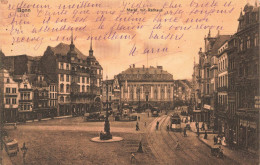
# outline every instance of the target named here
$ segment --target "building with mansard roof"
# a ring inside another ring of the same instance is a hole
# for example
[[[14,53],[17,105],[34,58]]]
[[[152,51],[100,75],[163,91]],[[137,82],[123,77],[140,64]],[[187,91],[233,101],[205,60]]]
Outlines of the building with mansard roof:
[[[44,54],[39,62],[39,68],[43,74],[48,76],[51,80],[57,83],[58,111],[58,115],[71,115],[69,114],[77,115],[81,114],[87,111],[94,111],[101,110],[101,84],[102,80],[103,68],[96,59],[93,53],[92,44],[92,40],[90,46],[89,55],[87,56],[85,55],[76,48],[73,42],[72,38],[70,45],[62,43],[58,44],[56,47],[52,47],[48,46]]]
[[[154,106],[159,107],[162,109],[169,109],[173,107],[173,94],[174,84],[173,75],[164,70],[162,66],[153,67],[145,68],[144,66],[139,68],[134,65],[117,75],[118,80],[120,85],[120,89],[121,95],[120,97],[122,105],[126,102],[133,106],[139,106],[144,108]]]
[[[227,111],[228,117],[226,123],[226,133],[230,142],[250,151],[258,152],[259,148],[259,108],[260,106],[259,81],[259,16],[260,8],[257,0],[254,5],[246,4],[238,19],[239,23],[237,31],[229,42],[228,55],[229,66],[228,73],[228,107],[229,111]]]

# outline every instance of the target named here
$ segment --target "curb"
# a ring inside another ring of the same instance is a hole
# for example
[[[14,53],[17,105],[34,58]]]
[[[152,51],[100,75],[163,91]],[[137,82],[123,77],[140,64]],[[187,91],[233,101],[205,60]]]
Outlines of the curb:
[[[229,159],[233,161],[237,164],[241,164],[241,162],[239,162],[233,158],[232,158],[229,156],[225,154],[224,153],[224,158]],[[198,139],[208,147],[211,149],[212,149],[211,145],[208,144],[204,141],[198,136],[197,137]]]

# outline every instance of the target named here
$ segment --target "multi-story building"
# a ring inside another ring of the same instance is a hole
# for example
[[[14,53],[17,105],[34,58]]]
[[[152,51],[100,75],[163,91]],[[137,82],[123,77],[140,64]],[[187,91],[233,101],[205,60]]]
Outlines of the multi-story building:
[[[18,78],[18,75],[15,80],[19,82],[19,88],[18,90],[20,95],[19,100],[19,106],[18,110],[19,114],[19,120],[23,120],[34,119],[33,106],[33,91],[31,83],[30,84],[29,80],[28,76],[25,74]]]
[[[254,5],[246,4],[243,11],[238,19],[239,23],[237,32],[234,34],[234,38],[229,42],[233,44],[229,53],[229,73],[233,73],[229,78],[229,89],[233,92],[229,94],[231,98],[229,102],[229,107],[231,107],[231,111],[235,111],[237,126],[231,128],[236,130],[236,144],[240,147],[245,148],[251,151],[258,151],[259,145],[259,110],[258,101],[260,96],[259,91],[259,12],[260,8],[257,3]],[[232,135],[230,139],[234,141],[234,136]],[[234,133],[234,130],[230,131]]]
[[[162,66],[146,68],[145,67],[137,68],[134,65],[129,68],[121,73],[117,75],[120,86],[121,96],[120,95],[121,100],[121,104],[127,102],[134,107],[139,105],[144,108],[151,106],[156,106],[162,109],[168,109],[173,108],[173,98],[174,82],[172,74],[168,73],[167,71],[163,70]]]
[[[42,74],[36,74],[32,85],[33,89],[33,110],[35,114],[36,114],[38,119],[54,116],[54,114],[53,110],[50,109],[50,104],[49,89],[49,85],[45,79],[45,76]]]
[[[195,59],[194,62],[193,72],[192,79],[192,89],[191,93],[192,101],[193,108],[194,110],[199,109],[201,109],[200,91],[200,78],[199,65],[195,63]]]
[[[4,80],[3,78],[4,86],[4,99],[3,97],[4,102],[3,117],[4,115],[5,122],[16,122],[17,117],[18,115],[19,97],[18,82],[16,82],[14,81],[12,76],[10,76],[9,72],[6,70],[4,70]]]
[[[218,119],[218,128],[219,134],[225,134],[225,137],[229,136],[227,135],[229,131],[228,126],[228,114],[229,116],[228,110],[229,112],[228,105],[228,57],[227,53],[228,47],[228,41],[226,41],[218,50],[218,89],[217,87],[218,101],[217,108],[218,110],[216,115]]]
[[[175,103],[178,104],[178,101],[180,105],[184,105],[184,104],[188,105],[190,103],[191,99],[191,83],[187,80],[175,80],[174,83],[175,89],[176,89],[174,93],[174,98],[177,102]]]
[[[111,80],[106,80],[102,82],[102,101],[104,106],[108,98],[108,102],[110,106],[109,108],[113,110],[118,110],[120,106],[120,86],[117,78],[115,75],[115,78]],[[107,107],[102,108],[104,109]],[[107,91],[108,88],[108,92]],[[108,93],[108,95],[106,94]]]
[[[204,38],[205,42],[205,52],[202,52],[202,49],[200,49],[199,54],[199,81],[200,83],[199,87],[200,87],[199,93],[201,100],[201,110],[204,115],[201,116],[201,121],[205,121],[209,122],[210,126],[215,128],[213,129],[217,129],[217,124],[218,122],[216,116],[217,110],[218,112],[217,105],[217,90],[216,90],[218,86],[218,60],[217,56],[218,54],[218,50],[223,44],[225,42],[230,38],[230,35],[220,35],[219,33],[214,37],[212,37],[210,32],[209,30],[208,36]]]
[[[87,111],[92,111],[101,110],[101,86],[103,70],[101,66],[93,54],[92,41],[89,52],[89,56],[86,56],[77,49],[74,44],[71,38],[71,44],[69,45],[61,43],[55,47],[48,47],[44,54],[39,63],[39,67],[42,73],[48,76],[50,80],[57,83],[57,92],[58,104],[57,111],[58,115],[71,115],[69,114],[77,115],[81,114]]]

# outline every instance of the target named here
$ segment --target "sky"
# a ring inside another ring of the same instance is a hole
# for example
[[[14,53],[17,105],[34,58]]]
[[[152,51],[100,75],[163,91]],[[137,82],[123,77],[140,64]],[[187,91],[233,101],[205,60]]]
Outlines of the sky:
[[[238,26],[238,19],[242,8],[248,3],[254,5],[256,0],[175,0],[161,1],[151,0],[147,1],[135,0],[113,0],[103,1],[91,0],[87,1],[81,0],[76,1],[68,0],[4,0],[0,5],[0,14],[1,18],[0,29],[0,45],[2,50],[6,56],[26,54],[32,56],[42,56],[48,45],[54,47],[61,42],[70,44],[71,29],[55,32],[48,31],[43,33],[43,28],[60,28],[61,26],[74,27],[73,33],[75,46],[84,54],[88,55],[90,44],[90,37],[93,36],[93,45],[94,55],[103,67],[104,79],[107,74],[109,79],[126,69],[134,63],[136,67],[149,66],[163,66],[163,69],[172,74],[174,79],[191,79],[194,61],[198,62],[198,52],[200,47],[204,48],[204,37],[209,33],[209,28],[201,29],[194,28],[200,24],[216,26],[211,30],[211,35],[214,36],[219,32],[221,34],[234,34]],[[119,35],[127,36],[127,39],[107,39],[96,40],[95,37],[104,36],[111,31]],[[153,37],[157,34],[166,36],[170,33],[174,39],[151,39],[151,32]],[[213,8],[216,12],[209,15],[195,13],[191,14],[190,12],[195,10],[212,11]],[[30,9],[30,12],[15,12],[20,3],[26,4],[25,9]],[[84,3],[89,6],[84,8],[76,9],[77,5]],[[137,9],[140,13],[126,12],[127,8],[132,9]],[[191,26],[189,30],[169,28],[172,27],[180,26],[187,28]],[[155,11],[149,13],[147,8],[153,9],[164,10],[160,13]],[[207,22],[196,22],[196,19],[208,18]],[[184,13],[174,14],[170,15],[170,11],[174,12],[182,10]],[[232,11],[226,14],[221,14],[221,10]],[[146,9],[146,14],[140,12],[141,9]],[[174,4],[182,6],[174,9]],[[230,6],[223,7],[226,1]],[[194,22],[185,22],[188,18]],[[176,20],[170,20],[171,17],[176,18]],[[222,27],[217,30],[216,25]],[[114,30],[119,26],[120,30]],[[77,26],[81,31],[75,29]],[[158,25],[163,27],[158,29]],[[208,1],[208,7],[205,6]],[[216,2],[217,6],[213,7]],[[159,19],[158,14],[161,16]]]

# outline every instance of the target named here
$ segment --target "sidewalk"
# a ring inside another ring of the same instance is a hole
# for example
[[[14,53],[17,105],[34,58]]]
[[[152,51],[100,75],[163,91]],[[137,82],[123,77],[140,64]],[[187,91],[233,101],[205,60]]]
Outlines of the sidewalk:
[[[221,145],[222,148],[224,152],[224,155],[229,158],[235,161],[239,164],[248,165],[248,164],[253,165],[258,165],[259,160],[257,156],[258,155],[254,155],[241,150],[232,150],[227,146],[225,146]],[[217,136],[217,134],[208,134],[208,138],[206,139],[204,139],[204,134],[203,134],[199,136],[199,140],[201,141],[209,147],[211,148],[215,148],[219,146],[220,145],[214,145],[214,135]]]
[[[5,149],[1,150],[0,151],[1,155],[0,153],[1,157],[1,162],[0,163],[3,165],[12,165],[12,163],[8,155],[5,150]]]
[[[226,146],[221,145],[222,148],[225,156],[226,157],[233,160],[237,162],[237,164],[248,165],[258,165],[259,163],[259,157],[250,153],[240,150],[233,150]],[[200,131],[200,136],[198,137],[201,142],[202,142],[210,148],[216,148],[220,146],[218,145],[214,145],[214,136],[217,136],[217,134],[208,134],[207,139],[204,139],[204,132],[206,131]],[[191,131],[194,131],[192,132],[197,133],[196,127],[195,126],[195,122],[192,122],[191,125]],[[201,128],[201,125],[200,126]]]

